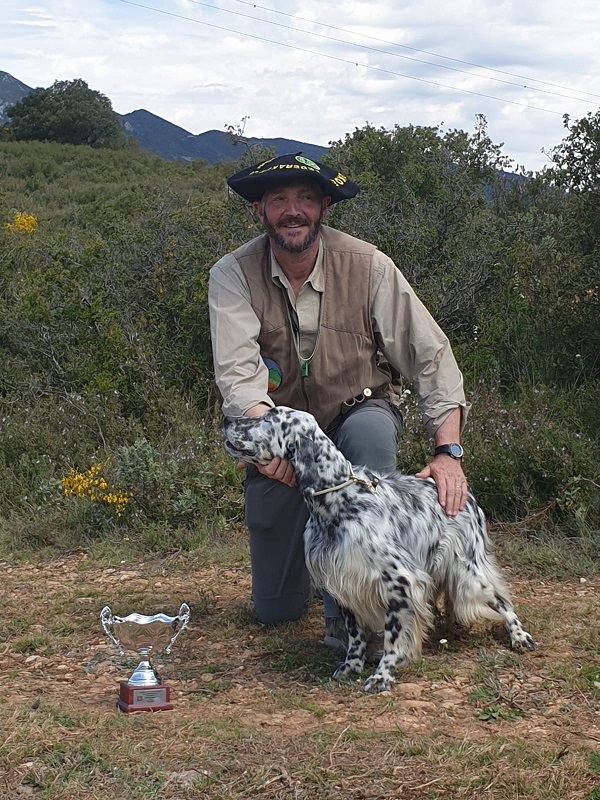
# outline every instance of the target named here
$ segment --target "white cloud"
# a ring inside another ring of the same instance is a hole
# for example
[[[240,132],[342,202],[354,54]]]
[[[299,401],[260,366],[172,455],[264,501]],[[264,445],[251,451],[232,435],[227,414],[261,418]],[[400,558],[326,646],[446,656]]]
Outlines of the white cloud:
[[[253,136],[279,136],[326,144],[369,122],[377,126],[439,125],[473,130],[477,113],[487,115],[491,139],[505,142],[504,152],[531,170],[546,163],[540,148],[551,148],[563,138],[562,114],[580,118],[600,105],[600,50],[597,43],[597,0],[529,0],[465,0],[441,5],[438,0],[342,0],[334,5],[312,0],[285,3],[286,14],[264,9],[281,7],[275,0],[262,0],[261,5],[237,0],[220,0],[202,5],[186,0],[139,0],[143,4],[171,13],[158,13],[116,0],[46,0],[24,8],[18,0],[4,0],[0,16],[0,68],[31,86],[48,86],[55,80],[82,78],[93,88],[107,94],[120,114],[143,107],[195,133],[235,124],[248,115],[246,134]]]

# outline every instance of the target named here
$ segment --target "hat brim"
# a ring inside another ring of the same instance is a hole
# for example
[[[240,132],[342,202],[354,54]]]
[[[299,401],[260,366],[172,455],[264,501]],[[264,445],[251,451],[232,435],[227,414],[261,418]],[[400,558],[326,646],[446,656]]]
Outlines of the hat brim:
[[[257,170],[256,166],[250,167],[230,177],[227,181],[230,188],[249,202],[257,202],[261,200],[266,192],[287,184],[301,180],[313,180],[318,184],[325,196],[329,196],[332,204],[354,197],[359,191],[359,187],[343,175],[323,165],[319,165],[319,170],[307,166],[297,165],[278,165],[277,167],[263,170]]]

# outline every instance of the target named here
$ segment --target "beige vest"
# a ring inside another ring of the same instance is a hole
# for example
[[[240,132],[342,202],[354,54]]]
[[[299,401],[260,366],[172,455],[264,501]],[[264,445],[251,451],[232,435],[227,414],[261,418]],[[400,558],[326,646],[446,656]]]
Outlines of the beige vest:
[[[275,404],[293,407],[314,414],[322,428],[326,430],[346,408],[343,403],[361,395],[365,388],[371,389],[373,397],[385,397],[397,406],[399,397],[393,388],[390,367],[377,349],[370,314],[370,289],[371,259],[376,247],[325,226],[322,231],[325,290],[322,297],[321,326],[317,349],[309,366],[302,371],[291,328],[286,290],[271,280],[269,240],[266,235],[257,238],[237,250],[234,254],[248,283],[252,306],[261,324],[258,341],[263,359],[274,362],[273,375],[281,382],[277,387],[270,386],[269,395]]]

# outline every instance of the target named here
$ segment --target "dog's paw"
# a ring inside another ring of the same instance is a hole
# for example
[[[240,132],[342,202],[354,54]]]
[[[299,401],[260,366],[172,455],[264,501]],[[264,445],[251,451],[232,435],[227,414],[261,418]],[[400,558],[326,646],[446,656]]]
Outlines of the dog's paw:
[[[530,651],[536,649],[536,643],[530,634],[523,630],[513,636],[511,642],[511,646],[514,651],[523,652]]]
[[[357,659],[353,659],[352,661],[346,661],[340,664],[334,672],[332,677],[337,680],[351,680],[360,674],[363,668],[363,664]]]
[[[389,691],[392,687],[394,680],[391,676],[387,677],[381,674],[376,672],[367,679],[365,681],[361,687],[363,691],[371,693],[380,693],[385,691]]]

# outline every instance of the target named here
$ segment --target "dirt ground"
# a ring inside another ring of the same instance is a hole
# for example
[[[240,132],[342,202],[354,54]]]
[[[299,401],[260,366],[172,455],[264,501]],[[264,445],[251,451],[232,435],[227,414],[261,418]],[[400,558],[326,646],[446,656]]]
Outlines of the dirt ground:
[[[317,739],[325,738],[330,768],[335,768],[334,752],[350,754],[349,740],[372,741],[374,754],[387,734],[429,749],[429,763],[440,741],[448,741],[453,752],[492,747],[496,740],[559,759],[571,751],[600,754],[600,674],[598,580],[592,577],[565,582],[510,579],[518,614],[539,644],[537,650],[524,656],[510,653],[503,630],[482,626],[466,632],[434,630],[421,661],[401,672],[393,691],[374,696],[361,692],[357,684],[337,684],[329,678],[338,658],[323,647],[322,607],[316,601],[303,621],[276,629],[262,628],[254,619],[249,601],[250,581],[247,566],[226,567],[182,556],[139,563],[93,564],[84,552],[47,563],[0,564],[0,733],[0,762],[9,799],[32,795],[43,797],[88,797],[78,783],[69,796],[65,775],[26,739],[41,734],[53,742],[57,723],[60,737],[81,744],[85,736],[80,721],[122,734],[121,728],[136,716],[134,731],[143,725],[153,741],[168,729],[174,746],[191,755],[190,730],[204,740],[213,736],[216,753],[236,730],[240,742],[256,737],[269,749],[267,762],[288,764],[244,790],[217,793],[212,777],[196,795],[203,773],[196,760],[186,788],[159,796],[262,797],[509,797],[490,791],[477,793],[468,780],[444,793],[433,770],[432,788],[413,793],[388,788],[361,795],[340,789],[336,793],[319,784],[312,795],[298,776],[292,793],[290,764],[299,766],[284,748],[312,741],[307,758],[317,757]],[[156,659],[163,680],[171,686],[175,709],[160,714],[132,715],[115,724],[117,685],[130,674],[135,659],[121,660],[100,626],[100,608],[109,604],[114,614],[163,612],[174,615],[183,600],[192,607],[191,622],[169,656]],[[166,745],[159,766],[164,782],[186,772]],[[563,797],[595,798],[594,778],[582,771],[580,795],[575,784]],[[104,742],[105,756],[119,766],[119,755]],[[417,786],[427,785],[427,770],[422,771]],[[44,777],[53,768],[54,789]],[[19,738],[15,725],[30,733]]]

